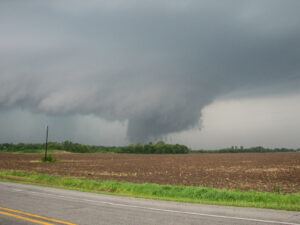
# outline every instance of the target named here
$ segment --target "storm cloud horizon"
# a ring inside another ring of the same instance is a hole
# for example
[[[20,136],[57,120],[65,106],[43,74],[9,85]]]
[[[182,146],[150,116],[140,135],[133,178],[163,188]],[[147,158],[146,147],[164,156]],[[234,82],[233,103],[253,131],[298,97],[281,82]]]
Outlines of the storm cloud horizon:
[[[196,126],[201,118],[201,110],[218,98],[240,90],[245,90],[270,88],[270,93],[277,93],[276,85],[283,84],[281,92],[297,91],[300,78],[300,31],[299,0],[229,1],[125,1],[92,1],[66,0],[40,1],[31,0],[27,1],[0,1],[0,110],[10,110],[16,108],[22,108],[35,113],[58,116],[79,115],[92,115],[108,121],[127,121],[127,136],[131,142],[147,142],[175,132],[180,132]]]

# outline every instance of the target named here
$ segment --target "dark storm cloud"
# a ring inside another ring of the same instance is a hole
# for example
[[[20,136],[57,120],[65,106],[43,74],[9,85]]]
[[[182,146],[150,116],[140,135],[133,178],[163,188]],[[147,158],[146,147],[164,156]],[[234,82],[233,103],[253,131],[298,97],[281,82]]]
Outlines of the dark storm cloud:
[[[300,74],[300,19],[299,12],[300,2],[296,0],[267,1],[107,1],[31,1],[1,1],[0,7],[0,108],[4,109],[23,107],[38,112],[57,115],[82,114],[94,114],[103,119],[112,120],[129,121],[127,134],[131,141],[147,141],[174,132],[185,130],[197,124],[201,116],[201,109],[218,97],[238,89],[256,87],[260,85],[268,87],[282,82],[287,83],[299,82]]]

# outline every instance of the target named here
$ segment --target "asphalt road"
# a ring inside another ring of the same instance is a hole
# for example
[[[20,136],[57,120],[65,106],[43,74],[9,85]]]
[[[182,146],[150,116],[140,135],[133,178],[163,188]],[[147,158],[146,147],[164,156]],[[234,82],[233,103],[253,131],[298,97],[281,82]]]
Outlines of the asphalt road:
[[[265,224],[280,224],[284,225],[295,224],[300,224],[300,213],[296,212],[272,210],[248,208],[215,206],[198,204],[179,203],[173,202],[141,199],[97,194],[65,190],[4,182],[0,182],[0,225],[22,225],[45,224],[43,225],[62,224],[72,225],[74,224],[87,225],[110,224],[126,224],[130,225],[155,224],[163,225],[188,224],[206,225],[211,224]]]

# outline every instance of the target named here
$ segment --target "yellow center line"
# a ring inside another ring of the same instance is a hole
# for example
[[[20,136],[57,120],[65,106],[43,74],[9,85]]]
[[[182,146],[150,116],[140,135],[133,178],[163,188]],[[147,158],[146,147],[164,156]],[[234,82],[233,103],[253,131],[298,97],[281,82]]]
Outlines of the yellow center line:
[[[41,219],[50,221],[55,222],[62,224],[71,225],[77,225],[72,223],[71,223],[55,219],[45,217],[29,213],[17,210],[7,208],[3,207],[0,206],[0,209],[7,211],[14,212],[16,213],[25,215]],[[51,225],[53,225],[49,223],[45,223],[45,225],[47,224]],[[0,212],[0,213],[4,214],[1,211]],[[15,214],[11,214],[9,215],[13,215]],[[27,217],[23,217],[21,218],[25,218]]]
[[[0,210],[0,214],[2,214],[8,216],[14,217],[20,219],[32,222],[44,225],[54,225],[54,224],[41,221],[33,219],[28,218],[26,217],[20,216],[13,214],[1,211]]]

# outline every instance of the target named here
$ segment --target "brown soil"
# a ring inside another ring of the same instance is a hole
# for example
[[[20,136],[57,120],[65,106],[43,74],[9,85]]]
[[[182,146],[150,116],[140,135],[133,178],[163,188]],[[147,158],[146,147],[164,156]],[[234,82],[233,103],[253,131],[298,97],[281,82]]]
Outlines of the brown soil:
[[[42,163],[39,161],[43,155],[37,154],[6,154],[0,153],[0,170],[25,170],[43,173],[82,177],[99,180],[111,180],[126,181],[138,183],[151,183],[196,186],[205,186],[226,189],[234,189],[267,191],[272,192],[275,186],[279,186],[282,193],[291,193],[299,192],[300,188],[300,153],[289,153],[227,154],[198,154],[176,155],[146,155],[124,154],[59,154],[53,155],[61,161],[54,163]]]

